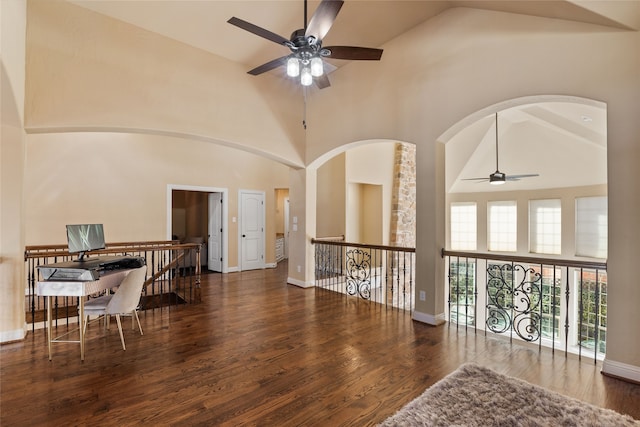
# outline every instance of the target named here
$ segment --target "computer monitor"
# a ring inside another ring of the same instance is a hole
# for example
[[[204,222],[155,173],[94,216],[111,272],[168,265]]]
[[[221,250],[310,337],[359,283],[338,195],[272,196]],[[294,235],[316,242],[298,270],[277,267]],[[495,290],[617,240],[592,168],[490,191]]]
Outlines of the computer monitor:
[[[105,248],[105,241],[104,237],[103,224],[78,224],[74,225],[66,225],[67,234],[68,248],[69,253],[79,253],[78,261],[84,261],[86,253],[96,250]]]

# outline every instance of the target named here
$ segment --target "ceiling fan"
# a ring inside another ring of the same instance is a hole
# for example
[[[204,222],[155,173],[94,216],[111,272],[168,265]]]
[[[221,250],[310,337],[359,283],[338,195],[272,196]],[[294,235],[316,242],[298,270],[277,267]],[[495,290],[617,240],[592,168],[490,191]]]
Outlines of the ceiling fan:
[[[534,177],[540,176],[537,174],[528,174],[508,175],[508,176],[504,173],[499,171],[498,162],[498,114],[496,111],[495,116],[495,130],[496,138],[495,136],[496,150],[496,171],[487,177],[477,178],[468,178],[462,180],[469,180],[481,182],[488,182],[493,185],[498,185],[503,184],[507,181],[518,181],[523,178]]]
[[[274,59],[247,72],[252,75],[258,75],[281,66],[286,66],[288,75],[292,77],[300,76],[300,81],[303,86],[310,86],[314,79],[317,86],[321,89],[328,87],[330,83],[324,68],[336,68],[329,64],[324,62],[323,58],[351,60],[380,60],[383,50],[371,48],[348,46],[340,46],[322,47],[322,41],[332,26],[344,2],[340,0],[322,0],[307,25],[307,0],[304,0],[304,28],[295,30],[288,39],[265,29],[235,17],[230,18],[227,22],[259,36],[289,48],[291,52],[289,55]]]

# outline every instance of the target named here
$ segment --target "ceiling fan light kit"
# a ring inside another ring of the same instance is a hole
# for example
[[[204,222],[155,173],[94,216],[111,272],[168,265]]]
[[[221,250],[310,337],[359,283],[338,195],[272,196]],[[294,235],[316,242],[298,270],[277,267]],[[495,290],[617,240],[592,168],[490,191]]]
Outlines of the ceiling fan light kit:
[[[323,75],[324,69],[322,59],[318,56],[311,56],[311,54],[304,52],[297,54],[293,54],[288,57],[286,65],[287,75],[293,78],[300,76],[300,83],[304,86],[310,86],[313,81],[312,77],[319,77]]]
[[[270,31],[235,17],[228,19],[229,23],[273,42],[283,45],[290,49],[290,55],[274,59],[247,72],[252,75],[257,75],[274,69],[280,66],[286,66],[287,76],[294,78],[300,77],[300,83],[304,86],[310,86],[316,77],[316,83],[320,89],[331,86],[325,72],[326,68],[323,59],[328,58],[348,60],[380,60],[382,53],[382,49],[348,46],[322,47],[322,40],[331,28],[344,2],[340,0],[322,0],[307,26],[307,0],[304,0],[304,28],[294,31],[289,40]]]
[[[489,180],[490,184],[495,185],[501,185],[505,183],[506,181],[506,176],[505,174],[498,171],[496,171],[490,175]]]

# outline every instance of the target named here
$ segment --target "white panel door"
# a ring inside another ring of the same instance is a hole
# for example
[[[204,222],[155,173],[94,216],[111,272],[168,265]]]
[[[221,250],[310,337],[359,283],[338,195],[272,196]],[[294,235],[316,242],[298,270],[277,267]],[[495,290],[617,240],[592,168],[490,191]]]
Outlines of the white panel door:
[[[265,197],[263,192],[240,191],[240,196],[240,270],[246,270],[259,269],[264,268],[265,235],[264,228],[264,201]]]
[[[210,193],[208,202],[209,206],[208,245],[208,269],[217,272],[222,272],[222,236],[223,232],[222,227],[222,202],[223,204],[222,193]]]

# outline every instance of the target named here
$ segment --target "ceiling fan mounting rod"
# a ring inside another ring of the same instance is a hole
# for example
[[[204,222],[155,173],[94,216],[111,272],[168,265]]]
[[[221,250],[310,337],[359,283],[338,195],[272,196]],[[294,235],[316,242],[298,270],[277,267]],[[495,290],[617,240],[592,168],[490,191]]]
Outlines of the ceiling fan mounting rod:
[[[499,135],[498,126],[498,111],[495,114],[495,143],[496,151],[495,149],[496,163],[496,171],[490,174],[488,179],[484,177],[478,178],[469,178],[464,180],[470,180],[480,182],[489,182],[490,184],[497,185],[503,184],[507,181],[519,181],[521,178],[536,177],[540,175],[536,174],[529,174],[509,175],[508,178],[506,174],[499,171],[499,166],[498,159],[499,161],[498,133]]]
[[[304,30],[306,33],[308,23],[307,14],[307,0],[304,0]]]
[[[498,114],[496,111],[495,116],[495,130],[496,136],[495,140],[496,146],[496,172],[499,172],[498,159]]]

